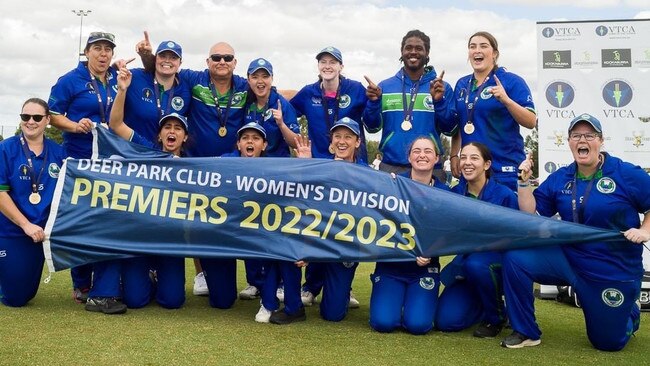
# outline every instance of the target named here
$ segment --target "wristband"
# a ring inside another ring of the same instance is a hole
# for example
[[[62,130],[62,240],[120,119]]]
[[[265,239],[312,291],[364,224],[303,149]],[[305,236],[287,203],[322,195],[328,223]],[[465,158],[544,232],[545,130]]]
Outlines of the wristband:
[[[518,183],[518,187],[523,188],[525,188],[530,186],[530,181],[528,180],[524,181],[518,180],[517,185]]]

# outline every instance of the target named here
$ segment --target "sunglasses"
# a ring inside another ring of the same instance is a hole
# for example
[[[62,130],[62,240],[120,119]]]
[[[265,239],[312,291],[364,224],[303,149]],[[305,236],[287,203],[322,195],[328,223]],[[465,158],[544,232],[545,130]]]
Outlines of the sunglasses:
[[[33,114],[35,115],[27,114],[20,114],[20,117],[22,121],[27,122],[31,119],[33,119],[36,123],[41,122],[44,117],[46,117],[45,115]]]
[[[106,39],[112,42],[115,42],[115,38],[114,34],[110,33],[102,32],[91,32],[89,35],[89,39],[93,40],[98,39]]]
[[[212,54],[211,56],[210,54],[210,59],[214,62],[219,62],[223,59],[226,62],[230,62],[234,60],[234,55],[226,55],[216,54]]]

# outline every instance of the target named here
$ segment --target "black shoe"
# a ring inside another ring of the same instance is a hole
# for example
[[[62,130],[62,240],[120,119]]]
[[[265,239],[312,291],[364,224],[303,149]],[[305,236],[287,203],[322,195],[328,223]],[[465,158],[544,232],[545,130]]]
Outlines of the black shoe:
[[[288,324],[299,321],[306,321],[306,316],[304,307],[303,307],[293,314],[287,314],[283,308],[272,313],[269,319],[270,323],[282,325]]]
[[[88,311],[95,312],[100,312],[104,314],[124,314],[127,310],[127,306],[119,300],[115,298],[105,297],[89,297],[84,308]]]
[[[87,302],[89,290],[88,288],[74,288],[72,293],[72,297],[75,302],[80,304],[84,304]]]
[[[501,332],[503,328],[503,323],[499,324],[491,324],[486,322],[482,322],[473,333],[473,337],[486,338],[493,338],[497,336]]]
[[[508,348],[521,348],[529,346],[536,346],[541,343],[541,339],[534,340],[528,338],[524,335],[514,330],[512,333],[501,341],[501,346]]]

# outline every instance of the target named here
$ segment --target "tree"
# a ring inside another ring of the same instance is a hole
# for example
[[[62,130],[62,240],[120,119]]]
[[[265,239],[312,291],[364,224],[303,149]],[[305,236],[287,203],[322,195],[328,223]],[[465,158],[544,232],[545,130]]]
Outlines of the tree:
[[[369,163],[373,162],[375,158],[377,153],[379,153],[379,142],[374,140],[366,140],[367,156],[367,160],[365,160]]]
[[[538,177],[539,175],[539,166],[538,141],[538,130],[536,126],[532,131],[530,135],[526,136],[524,144],[525,148],[527,152],[531,152],[535,163],[533,169],[533,176]]]

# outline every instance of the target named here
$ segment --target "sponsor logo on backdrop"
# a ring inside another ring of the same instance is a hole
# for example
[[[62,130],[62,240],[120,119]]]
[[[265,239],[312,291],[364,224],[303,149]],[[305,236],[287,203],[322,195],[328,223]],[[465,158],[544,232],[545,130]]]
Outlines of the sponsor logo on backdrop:
[[[631,49],[601,49],[602,68],[621,67],[631,67]]]
[[[551,161],[545,163],[544,168],[546,172],[550,174],[556,171],[557,169],[558,168],[556,163]]]
[[[542,35],[546,38],[552,38],[556,40],[573,40],[581,36],[580,29],[577,27],[568,27],[559,26],[555,27],[546,27],[542,29]]]
[[[642,67],[645,68],[650,67],[650,49],[644,49],[641,53],[636,53],[634,54],[638,54],[641,58],[637,60],[634,60],[634,65],[638,67]]]
[[[571,50],[549,50],[547,51],[543,51],[543,69],[564,69],[571,68]]]
[[[631,25],[610,25],[606,26],[604,25],[600,25],[595,28],[595,32],[598,36],[605,37],[612,39],[622,39],[629,38],[636,35],[635,28]]]
[[[594,60],[590,51],[585,50],[585,51],[574,53],[579,57],[577,61],[573,62],[573,65],[580,68],[593,68],[598,66],[599,62],[596,60]]]
[[[641,147],[647,145],[645,144],[650,143],[650,136],[645,136],[645,131],[639,130],[635,130],[637,131],[632,131],[632,136],[629,136],[625,137],[625,141],[632,144],[637,149]]]
[[[603,114],[605,118],[635,118],[634,112],[630,109],[623,108],[628,105],[632,101],[634,94],[633,89],[630,83],[621,79],[615,79],[607,82],[602,88],[602,97],[606,104],[614,108],[608,109],[603,109]]]
[[[571,119],[575,117],[575,111],[566,108],[571,105],[575,97],[575,87],[566,81],[557,80],[550,83],[545,90],[545,96],[547,101],[553,108],[547,109],[546,112],[547,117],[552,118],[565,119]]]

